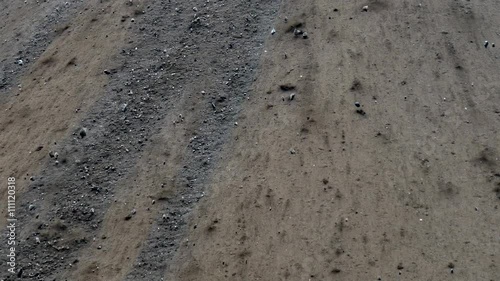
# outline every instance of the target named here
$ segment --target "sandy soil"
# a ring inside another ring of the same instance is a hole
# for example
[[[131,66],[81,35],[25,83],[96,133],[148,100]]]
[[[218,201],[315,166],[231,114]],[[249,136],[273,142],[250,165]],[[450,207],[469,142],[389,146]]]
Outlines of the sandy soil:
[[[474,280],[500,280],[500,211],[500,115],[499,48],[491,45],[499,40],[500,6],[493,0],[398,1],[380,0],[354,1],[210,1],[192,0],[184,2],[148,0],[128,2],[110,0],[75,3],[55,19],[45,19],[60,2],[5,5],[4,11],[14,27],[3,26],[0,33],[8,39],[0,48],[2,69],[17,67],[16,47],[30,53],[43,52],[22,68],[1,77],[4,85],[0,99],[0,177],[18,177],[18,217],[22,225],[18,231],[18,275],[0,272],[2,280]],[[56,30],[35,44],[31,43],[46,29]],[[12,41],[20,29],[25,45]],[[22,21],[17,15],[32,13],[36,16]],[[58,160],[49,156],[49,151],[58,152]],[[6,201],[5,184],[0,199]],[[294,28],[307,33],[294,35]],[[1,247],[2,262],[7,249]]]

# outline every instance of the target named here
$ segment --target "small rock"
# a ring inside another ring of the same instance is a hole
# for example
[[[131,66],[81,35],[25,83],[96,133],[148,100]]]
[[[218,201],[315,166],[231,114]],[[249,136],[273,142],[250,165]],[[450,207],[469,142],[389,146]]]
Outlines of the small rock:
[[[296,36],[296,37],[303,34],[303,31],[299,29],[295,28],[294,31],[294,36]]]
[[[131,22],[135,22],[135,18],[131,18]]]
[[[291,150],[290,148],[290,153],[292,154],[296,154],[296,151],[292,148]]]
[[[24,64],[23,60],[19,59],[17,62],[18,65],[22,66]]]
[[[359,108],[361,106],[359,102],[355,102],[355,104],[354,102],[355,106]]]
[[[368,6],[366,5],[367,6],[363,6],[362,9],[363,12],[367,12],[368,10]]]
[[[79,134],[81,138],[85,138],[83,137],[87,136],[87,129],[83,127],[83,128],[80,129]]]
[[[289,99],[290,101],[294,100],[295,95],[293,92],[291,95],[290,93]]]
[[[308,35],[307,32],[303,32],[302,36],[304,40],[305,39],[308,39]]]
[[[111,73],[111,71],[107,69],[106,68],[103,72],[108,75],[112,74]]]
[[[295,89],[296,87],[294,85],[286,84],[282,84],[284,85],[280,85],[280,89],[283,91],[290,91]]]
[[[360,109],[359,109],[355,111],[357,112],[357,113],[364,116],[365,114],[366,116],[366,112],[364,110]]]
[[[277,31],[273,28],[271,31],[271,35],[274,35],[276,32]]]
[[[23,268],[20,268],[18,272],[17,273],[17,277],[20,278],[22,277],[23,272]]]
[[[487,41],[484,42],[484,47],[487,48],[489,44],[489,42]]]

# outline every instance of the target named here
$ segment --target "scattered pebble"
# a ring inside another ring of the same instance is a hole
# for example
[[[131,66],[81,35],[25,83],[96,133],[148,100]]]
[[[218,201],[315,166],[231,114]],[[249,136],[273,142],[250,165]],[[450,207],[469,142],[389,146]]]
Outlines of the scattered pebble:
[[[361,106],[359,102],[355,102],[355,104],[354,102],[355,106],[359,108]]]
[[[368,6],[366,5],[367,6],[363,6],[362,9],[363,12],[367,12],[368,10]]]
[[[484,47],[487,48],[489,44],[489,42],[487,41],[484,42]]]

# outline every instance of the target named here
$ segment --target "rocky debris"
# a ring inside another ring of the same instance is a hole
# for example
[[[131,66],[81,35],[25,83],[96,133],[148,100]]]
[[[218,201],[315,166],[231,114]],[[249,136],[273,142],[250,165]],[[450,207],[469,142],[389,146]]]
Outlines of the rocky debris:
[[[361,110],[361,104],[359,102],[355,102],[354,104],[357,109],[356,108],[356,113],[357,113],[363,116],[367,114],[366,113],[362,108]]]
[[[484,47],[487,48],[489,44],[489,42],[487,41],[484,42]]]
[[[54,152],[50,151],[49,153],[49,157],[51,158],[58,159],[59,155],[58,152]]]
[[[289,97],[290,102],[291,101],[294,100],[295,94],[293,93],[291,93]]]
[[[364,12],[368,12],[368,5],[366,5],[362,7],[362,11]]]
[[[308,39],[308,33],[307,32],[303,32],[302,36],[303,38],[304,39]]]
[[[271,35],[273,35],[277,32],[276,31],[274,27],[271,31]]]

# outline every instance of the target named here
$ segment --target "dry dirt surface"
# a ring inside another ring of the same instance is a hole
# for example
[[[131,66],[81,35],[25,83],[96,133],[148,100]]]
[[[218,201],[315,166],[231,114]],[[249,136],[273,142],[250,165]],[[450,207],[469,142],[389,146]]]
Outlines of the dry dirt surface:
[[[500,281],[500,45],[500,3],[495,0],[470,1],[466,0],[419,1],[401,0],[288,0],[187,0],[29,0],[0,2],[0,226],[2,230],[0,280],[150,281],[173,280],[468,280]],[[16,177],[15,273],[9,272],[7,192],[8,177]]]

